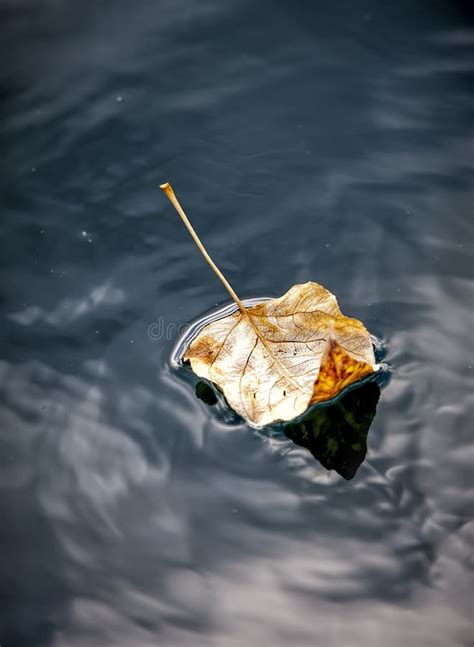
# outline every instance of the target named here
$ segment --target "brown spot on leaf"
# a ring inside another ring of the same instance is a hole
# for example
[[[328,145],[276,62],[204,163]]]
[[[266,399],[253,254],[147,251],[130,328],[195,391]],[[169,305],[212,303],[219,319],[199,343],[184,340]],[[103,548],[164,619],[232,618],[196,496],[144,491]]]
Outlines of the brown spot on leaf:
[[[319,373],[313,389],[313,393],[310,404],[325,401],[333,398],[347,386],[359,380],[373,372],[372,365],[354,358],[332,338],[330,338],[323,356]]]

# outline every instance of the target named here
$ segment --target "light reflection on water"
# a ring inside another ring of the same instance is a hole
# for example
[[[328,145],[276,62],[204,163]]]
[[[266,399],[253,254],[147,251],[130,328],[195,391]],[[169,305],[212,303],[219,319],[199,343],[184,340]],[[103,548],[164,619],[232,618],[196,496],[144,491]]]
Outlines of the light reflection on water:
[[[0,4],[5,27],[0,137],[5,151],[1,235],[0,490],[1,494],[0,639],[1,645],[161,645],[168,647],[247,645],[438,646],[468,644],[471,629],[473,512],[472,454],[472,364],[470,358],[472,161],[468,140],[473,33],[461,11],[420,2],[416,17],[410,3],[369,9],[358,1],[342,9],[312,4],[143,2],[133,8],[123,2],[94,8],[72,3]],[[315,279],[336,294],[343,310],[361,319],[385,344],[394,375],[380,398],[368,438],[368,453],[351,482],[323,469],[306,450],[282,435],[251,431],[242,421],[214,414],[174,372],[168,361],[177,338],[151,339],[148,327],[160,317],[178,328],[211,309],[225,296],[157,189],[163,178],[172,181],[210,251],[242,297],[283,293],[291,284]]]

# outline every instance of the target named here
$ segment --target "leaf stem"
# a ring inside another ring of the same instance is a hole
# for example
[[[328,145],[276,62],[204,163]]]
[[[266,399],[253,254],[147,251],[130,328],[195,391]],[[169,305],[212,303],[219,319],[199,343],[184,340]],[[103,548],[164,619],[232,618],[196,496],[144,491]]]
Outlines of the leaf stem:
[[[211,258],[187,217],[169,182],[159,185],[175,208],[189,232],[197,246],[210,266],[222,283],[240,310],[243,316],[246,318],[268,353],[274,360],[281,372],[285,377],[296,389],[300,389],[299,385],[288,373],[269,345],[267,341],[261,332],[247,309],[237,295],[227,280]]]
[[[241,311],[244,315],[248,315],[246,308],[230,284],[219,269],[210,256],[204,246],[194,229],[184,211],[169,182],[160,185],[160,187],[166,195],[175,208],[189,232],[197,246],[210,266],[224,286]]]

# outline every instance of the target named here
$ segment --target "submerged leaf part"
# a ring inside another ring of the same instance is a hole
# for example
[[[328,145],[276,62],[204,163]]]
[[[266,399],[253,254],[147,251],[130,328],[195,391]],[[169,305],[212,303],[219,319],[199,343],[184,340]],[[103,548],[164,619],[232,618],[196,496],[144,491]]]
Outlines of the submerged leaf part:
[[[377,369],[370,335],[361,321],[343,316],[333,294],[317,283],[310,282],[291,287],[285,295],[239,311],[205,326],[191,343],[184,356],[196,374],[214,383],[224,394],[230,406],[253,426],[259,427],[278,421],[289,421],[304,413],[312,403],[333,399],[343,388]]]
[[[335,469],[344,479],[349,480],[353,478],[364,459],[367,451],[367,437],[370,426],[374,418],[378,401],[380,396],[380,388],[376,382],[370,381],[359,386],[350,391],[334,403],[321,407],[314,408],[305,415],[298,423],[289,423],[284,428],[285,435],[299,445],[307,448],[318,461],[328,470]]]

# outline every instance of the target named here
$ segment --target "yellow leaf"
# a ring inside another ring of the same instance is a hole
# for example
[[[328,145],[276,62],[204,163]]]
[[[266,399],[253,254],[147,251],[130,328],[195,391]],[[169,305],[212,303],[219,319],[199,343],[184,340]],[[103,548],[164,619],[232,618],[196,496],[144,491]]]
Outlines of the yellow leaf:
[[[184,356],[196,374],[214,383],[224,394],[230,406],[253,426],[259,427],[278,421],[289,421],[304,413],[312,403],[332,399],[345,387],[377,369],[370,335],[361,322],[343,315],[333,294],[319,284],[312,282],[294,286],[282,297],[265,301],[252,307],[246,308],[206,251],[184,212],[170,185],[166,183],[161,187],[175,207],[198,247],[237,305],[238,311],[205,326],[191,343]]]
[[[255,426],[263,426],[279,420],[284,421],[292,420],[306,411],[311,403],[333,399],[343,388],[374,370],[375,360],[370,335],[360,321],[346,317],[341,312],[334,296],[318,283],[311,282],[294,286],[281,298],[269,300],[246,310],[247,316],[240,311],[206,325],[191,343],[184,356],[198,376],[215,383],[224,394],[231,408]]]

